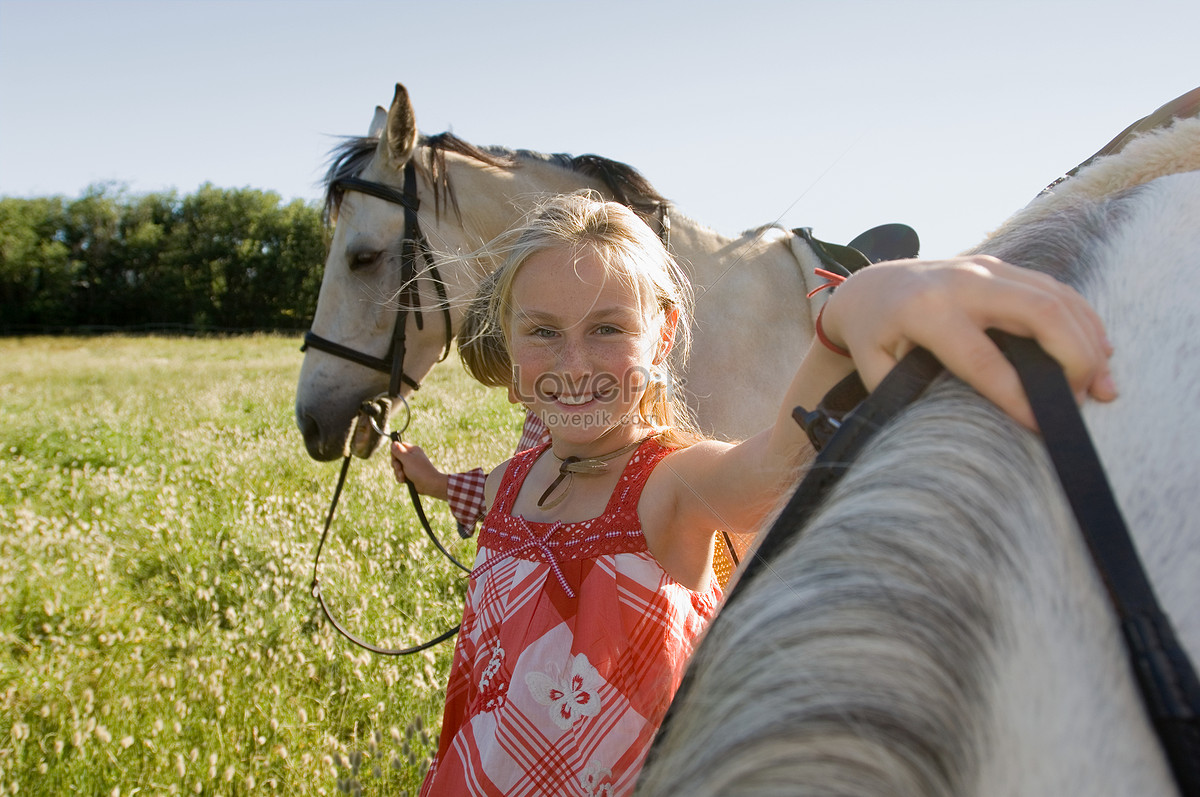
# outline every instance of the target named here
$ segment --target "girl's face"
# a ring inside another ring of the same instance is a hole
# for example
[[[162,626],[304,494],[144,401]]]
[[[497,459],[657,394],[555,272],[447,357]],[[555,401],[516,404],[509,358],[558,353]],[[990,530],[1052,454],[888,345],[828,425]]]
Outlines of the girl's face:
[[[510,323],[510,350],[513,362],[515,399],[533,410],[549,428],[558,456],[596,456],[638,439],[648,428],[636,411],[657,357],[669,347],[670,339],[662,314],[649,312],[638,304],[633,288],[608,272],[601,260],[589,246],[578,252],[565,249],[546,250],[530,257],[519,269],[512,284],[512,313]]]

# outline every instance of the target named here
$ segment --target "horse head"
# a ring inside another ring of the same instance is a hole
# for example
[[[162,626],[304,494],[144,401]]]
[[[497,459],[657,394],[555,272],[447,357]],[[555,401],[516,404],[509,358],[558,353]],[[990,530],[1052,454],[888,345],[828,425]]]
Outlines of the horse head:
[[[366,458],[377,449],[382,438],[377,428],[355,422],[365,406],[385,415],[393,399],[409,394],[445,353],[461,318],[462,308],[482,276],[469,259],[446,255],[473,251],[506,227],[511,218],[503,214],[473,213],[465,223],[450,188],[445,151],[420,136],[406,88],[397,84],[390,110],[378,108],[366,137],[347,140],[327,173],[326,217],[335,224],[297,391],[296,415],[309,455],[318,460],[334,459],[349,451]],[[473,150],[485,161],[498,165],[501,160]],[[461,179],[468,191],[474,190],[464,169]]]

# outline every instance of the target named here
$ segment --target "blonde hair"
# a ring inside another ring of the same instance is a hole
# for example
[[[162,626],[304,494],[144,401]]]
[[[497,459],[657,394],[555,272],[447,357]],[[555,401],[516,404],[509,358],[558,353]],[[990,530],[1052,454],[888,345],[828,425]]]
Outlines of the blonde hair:
[[[638,405],[642,418],[657,428],[660,441],[673,448],[684,447],[703,439],[676,384],[675,374],[685,361],[690,347],[692,298],[689,283],[656,234],[631,210],[617,203],[602,201],[589,192],[552,197],[539,207],[526,222],[511,232],[514,242],[505,248],[504,263],[483,280],[467,311],[459,337],[460,354],[469,374],[488,386],[513,388],[513,368],[508,345],[513,285],[517,272],[533,255],[550,250],[579,251],[586,248],[594,252],[609,274],[630,288],[648,323],[661,314],[664,320],[674,313],[678,313],[670,352],[657,366],[663,379],[650,381]]]

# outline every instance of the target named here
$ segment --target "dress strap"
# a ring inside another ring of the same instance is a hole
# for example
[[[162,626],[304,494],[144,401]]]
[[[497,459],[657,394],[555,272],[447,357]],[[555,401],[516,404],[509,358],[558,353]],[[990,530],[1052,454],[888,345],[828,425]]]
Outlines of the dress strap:
[[[605,510],[605,515],[613,515],[623,512],[632,512],[635,516],[641,493],[651,473],[660,461],[674,450],[664,446],[653,437],[642,442],[628,462],[610,498]]]
[[[551,443],[547,442],[538,446],[516,453],[509,461],[498,488],[493,510],[506,515],[511,514],[512,507],[529,471],[541,455],[550,447]]]

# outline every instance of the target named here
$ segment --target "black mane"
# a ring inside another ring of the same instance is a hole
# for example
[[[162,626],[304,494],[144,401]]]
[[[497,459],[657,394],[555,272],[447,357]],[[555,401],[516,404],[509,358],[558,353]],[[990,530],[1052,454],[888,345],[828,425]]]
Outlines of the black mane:
[[[611,192],[615,200],[630,207],[643,215],[653,215],[669,203],[634,167],[604,157],[590,154],[577,156],[563,154],[547,155],[527,150],[511,150],[500,147],[480,148],[448,132],[431,136],[421,136],[419,146],[425,149],[426,164],[434,187],[435,207],[440,214],[443,203],[458,209],[445,165],[446,152],[458,154],[497,168],[516,169],[525,161],[538,161],[552,163],[581,175],[601,181]],[[348,137],[331,151],[330,164],[325,175],[325,223],[335,218],[343,193],[336,185],[341,178],[359,176],[376,152],[378,137]]]

